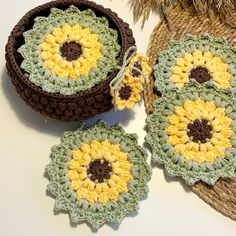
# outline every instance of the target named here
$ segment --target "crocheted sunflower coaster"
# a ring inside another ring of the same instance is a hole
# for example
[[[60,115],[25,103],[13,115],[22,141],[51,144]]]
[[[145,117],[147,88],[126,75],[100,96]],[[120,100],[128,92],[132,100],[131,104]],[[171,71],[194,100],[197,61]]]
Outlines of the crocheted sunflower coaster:
[[[99,121],[94,127],[90,128],[83,126],[75,132],[66,132],[62,135],[61,144],[57,145],[52,148],[51,156],[52,160],[50,164],[45,168],[50,178],[50,182],[48,186],[48,191],[56,197],[55,209],[65,211],[69,213],[73,222],[77,223],[84,220],[88,221],[93,227],[98,228],[105,222],[120,223],[126,213],[136,211],[140,198],[146,197],[148,189],[147,182],[150,178],[151,172],[150,168],[146,162],[146,153],[137,143],[137,136],[133,134],[126,134],[120,125],[115,125],[110,127]]]
[[[117,57],[120,52],[120,46],[118,43],[118,34],[116,30],[110,28],[108,21],[105,17],[97,17],[91,9],[81,11],[76,7],[71,5],[65,11],[55,8],[51,8],[51,13],[46,17],[36,17],[33,28],[23,33],[26,43],[17,50],[22,55],[24,59],[20,67],[25,70],[31,82],[40,87],[46,92],[59,93],[66,95],[74,94],[91,88],[107,78],[107,75],[115,69],[117,65]]]
[[[130,47],[127,51],[125,55],[123,66],[121,67],[119,72],[115,78],[111,81],[110,86],[110,92],[112,96],[112,102],[114,106],[115,110],[122,110],[126,108],[131,109],[135,104],[141,100],[144,82],[148,79],[153,69],[148,65],[149,58],[137,52],[137,47]]]
[[[147,119],[148,133],[146,138],[152,148],[152,160],[163,165],[168,175],[173,176],[182,176],[186,183],[192,185],[200,180],[208,184],[213,185],[220,177],[227,178],[235,178],[234,172],[236,168],[236,107],[232,101],[229,93],[194,83],[191,83],[182,89],[180,94],[176,89],[165,94],[165,96],[159,99],[154,103],[153,114],[149,115]]]
[[[235,92],[236,84],[236,67],[235,63],[236,57],[236,47],[227,45],[227,42],[225,38],[212,38],[209,34],[204,34],[200,36],[187,35],[179,40],[171,40],[167,49],[160,53],[158,59],[158,64],[154,66],[155,83],[155,87],[162,92],[168,90],[175,88],[181,89],[192,80],[196,81],[201,84],[204,83],[208,83],[220,89],[227,89]]]

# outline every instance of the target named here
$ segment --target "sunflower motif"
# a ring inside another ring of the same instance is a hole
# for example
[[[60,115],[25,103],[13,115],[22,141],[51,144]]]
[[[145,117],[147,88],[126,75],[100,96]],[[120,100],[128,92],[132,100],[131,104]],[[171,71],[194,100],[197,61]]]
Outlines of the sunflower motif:
[[[117,110],[122,110],[126,108],[131,109],[141,98],[141,93],[143,90],[143,85],[142,80],[138,78],[130,77],[126,74],[125,74],[123,79],[121,83],[115,91],[111,91],[112,98],[113,96],[112,102]]]
[[[116,68],[117,64],[117,57],[120,51],[120,46],[118,43],[118,34],[116,30],[109,28],[109,24],[107,19],[103,17],[97,17],[91,9],[81,11],[74,6],[71,6],[64,11],[56,8],[52,8],[49,17],[39,17],[35,18],[35,22],[32,29],[24,33],[25,44],[20,47],[18,51],[24,59],[21,65],[22,69],[27,72],[30,81],[39,86],[45,91],[55,93],[60,93],[66,95],[72,94],[89,89],[106,79],[108,74]]]
[[[156,102],[154,106],[154,113],[147,118],[148,131],[147,140],[151,145],[153,150],[152,160],[164,165],[167,172],[170,176],[182,176],[187,183],[191,185],[200,180],[212,185],[221,177],[226,177],[233,178],[236,167],[236,125],[236,107],[233,103],[229,93],[194,83],[191,83],[182,89],[180,94],[177,90],[170,91],[166,96]]]
[[[87,200],[89,204],[93,204],[97,202],[101,203],[102,205],[106,205],[110,199],[111,200],[118,201],[119,194],[123,192],[128,192],[128,182],[133,179],[133,178],[130,172],[132,164],[128,159],[128,154],[121,151],[119,144],[113,144],[107,140],[101,142],[94,140],[89,144],[82,144],[80,149],[72,151],[72,159],[68,163],[68,168],[69,170],[66,176],[71,180],[70,188],[77,192],[77,200],[83,199]]]
[[[91,69],[97,66],[98,59],[102,57],[101,51],[102,45],[98,40],[98,35],[91,33],[90,29],[87,28],[83,29],[78,23],[72,26],[68,24],[64,24],[63,27],[57,27],[53,28],[52,33],[44,36],[44,42],[38,46],[42,51],[39,56],[43,61],[43,67],[49,69],[52,75],[57,76],[62,79],[68,78],[77,79],[82,76],[88,76]]]
[[[189,34],[179,41],[171,41],[167,50],[160,53],[158,60],[158,64],[154,66],[154,74],[156,78],[155,84],[156,88],[162,91],[174,88],[181,89],[192,80],[196,81],[199,83],[209,83],[220,89],[226,89],[230,90],[235,87],[236,69],[234,61],[236,49],[235,48],[227,45],[227,41],[223,38],[214,39],[207,34],[202,34],[204,35],[196,37]]]
[[[129,77],[140,78],[143,83],[145,79],[144,76],[147,78],[149,77],[152,71],[152,68],[148,65],[149,59],[148,57],[141,55],[143,54],[137,53],[130,61],[130,62],[126,69],[126,75]]]
[[[139,199],[146,196],[147,192],[147,182],[150,178],[151,173],[150,168],[146,163],[146,153],[137,143],[137,136],[130,134],[125,134],[123,129],[118,125],[108,127],[102,122],[98,122],[94,127],[90,128],[82,126],[80,129],[74,132],[67,132],[63,135],[61,144],[53,147],[51,155],[52,159],[51,163],[47,166],[46,170],[50,178],[48,189],[56,198],[55,208],[59,210],[68,211],[73,222],[78,223],[79,221],[86,220],[96,228],[100,227],[105,222],[120,223],[126,213],[137,210]]]
[[[152,71],[151,67],[148,64],[148,58],[138,53],[135,56],[131,57],[129,64],[126,66],[124,72],[122,76],[122,79],[119,85],[115,90],[111,90],[111,94],[113,98],[112,102],[117,110],[122,110],[126,108],[131,109],[136,103],[140,101],[143,88],[144,81],[149,77]]]

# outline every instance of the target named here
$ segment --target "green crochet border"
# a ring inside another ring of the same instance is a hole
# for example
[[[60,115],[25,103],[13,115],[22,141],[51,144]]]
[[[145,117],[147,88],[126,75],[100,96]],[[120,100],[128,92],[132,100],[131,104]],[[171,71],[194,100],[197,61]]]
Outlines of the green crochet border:
[[[148,129],[146,140],[151,146],[152,150],[152,161],[164,165],[166,171],[169,176],[181,176],[187,184],[192,185],[201,180],[210,185],[214,185],[217,180],[221,177],[226,178],[235,178],[236,160],[236,107],[231,99],[231,94],[226,91],[221,91],[208,85],[201,85],[194,82],[191,82],[179,92],[178,90],[174,90],[170,91],[154,103],[153,109],[153,113],[147,117],[146,122]],[[207,162],[200,164],[194,161],[186,161],[182,155],[176,155],[173,146],[167,143],[168,139],[168,135],[165,130],[168,125],[168,116],[174,113],[176,105],[182,105],[186,99],[190,99],[194,100],[200,97],[206,101],[214,101],[216,105],[225,108],[227,116],[233,120],[232,129],[234,133],[231,139],[232,147],[227,149],[226,150],[226,158],[218,158],[214,164]]]
[[[215,56],[221,57],[223,61],[229,65],[228,71],[233,75],[230,85],[232,86],[228,89],[234,94],[236,94],[236,63],[235,65],[236,57],[236,47],[228,46],[226,38],[215,38],[211,37],[207,32],[199,36],[195,36],[188,34],[179,40],[172,40],[170,41],[167,49],[161,52],[158,57],[158,64],[154,65],[153,69],[155,78],[155,87],[161,92],[168,91],[174,88],[177,88],[174,83],[174,82],[169,79],[172,74],[171,68],[176,65],[176,58],[183,57],[185,53],[192,53],[197,49],[204,52],[209,51]],[[218,87],[214,81],[207,81],[206,84],[210,84],[215,87]],[[186,82],[185,86],[188,84]]]
[[[145,150],[137,144],[137,135],[133,134],[126,134],[121,125],[108,126],[100,120],[95,126],[90,128],[83,125],[77,130],[64,133],[61,139],[61,144],[53,146],[51,154],[52,161],[47,165],[46,170],[50,178],[50,182],[47,188],[50,193],[54,195],[56,199],[55,206],[55,210],[65,211],[69,212],[72,222],[77,223],[85,220],[95,228],[99,228],[105,222],[117,223],[121,222],[126,213],[136,211],[138,208],[139,200],[147,196],[148,188],[147,183],[151,176],[151,170],[149,166],[146,162],[147,154]],[[69,188],[70,180],[64,175],[68,172],[67,163],[71,158],[71,150],[80,148],[81,143],[89,143],[94,139],[101,141],[108,140],[114,144],[120,144],[121,150],[128,153],[129,159],[133,164],[131,171],[134,178],[133,180],[129,181],[128,186],[129,191],[126,193],[121,193],[118,202],[110,201],[104,206],[98,203],[91,205],[90,206],[86,200],[76,200],[76,192]]]
[[[92,88],[107,78],[108,73],[112,72],[117,66],[117,56],[119,55],[121,47],[118,43],[118,34],[116,30],[109,28],[109,21],[104,17],[97,17],[91,9],[81,11],[75,6],[72,5],[64,11],[56,8],[52,8],[49,17],[39,17],[35,18],[35,22],[32,29],[23,33],[25,40],[25,44],[20,47],[18,51],[23,57],[24,59],[20,67],[25,70],[30,81],[36,85],[41,87],[45,92],[58,93],[65,95],[69,95]],[[89,28],[91,32],[99,35],[98,41],[103,44],[103,48],[101,50],[103,57],[98,60],[98,66],[90,71],[89,76],[81,77],[75,80],[70,78],[62,79],[56,76],[53,76],[48,68],[43,68],[43,60],[37,57],[41,54],[41,50],[38,45],[43,42],[44,36],[51,33],[53,27],[61,27],[66,23],[73,25],[79,23],[84,28]]]

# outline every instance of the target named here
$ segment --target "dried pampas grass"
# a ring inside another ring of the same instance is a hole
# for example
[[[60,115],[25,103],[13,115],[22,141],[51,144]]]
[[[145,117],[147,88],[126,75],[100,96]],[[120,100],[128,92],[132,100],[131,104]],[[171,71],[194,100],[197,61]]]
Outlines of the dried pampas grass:
[[[232,18],[231,14],[236,11],[236,0],[129,0],[130,5],[133,10],[134,17],[134,21],[137,22],[141,17],[143,26],[145,22],[149,17],[151,11],[156,11],[154,12],[159,13],[161,18],[168,21],[168,11],[167,11],[170,7],[174,7],[176,4],[180,4],[184,8],[189,7],[193,7],[194,13],[199,14],[207,14],[211,17],[218,14],[221,20],[227,23],[231,26],[236,28],[236,24]]]

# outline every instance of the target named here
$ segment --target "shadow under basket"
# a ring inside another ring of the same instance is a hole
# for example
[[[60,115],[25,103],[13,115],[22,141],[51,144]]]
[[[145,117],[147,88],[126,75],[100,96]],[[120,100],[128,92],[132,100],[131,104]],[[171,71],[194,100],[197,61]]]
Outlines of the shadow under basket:
[[[20,68],[23,58],[17,51],[20,46],[24,44],[23,33],[33,27],[34,19],[38,16],[49,16],[51,8],[55,7],[59,9],[66,10],[71,4],[77,7],[81,10],[92,9],[98,17],[105,16],[108,20],[110,28],[117,30],[118,34],[118,40],[121,47],[121,51],[118,57],[118,62],[121,66],[126,51],[129,47],[135,45],[135,42],[132,31],[127,23],[123,22],[114,12],[95,3],[83,0],[57,0],[39,6],[26,13],[23,18],[19,21],[10,34],[6,47],[6,63],[7,71],[16,90],[27,104],[37,111],[44,115],[55,119],[67,121],[85,120],[93,117],[96,115],[110,110],[113,106],[111,102],[111,98],[109,84],[111,80],[115,77],[118,71],[111,72],[104,81],[92,88],[72,95],[64,95],[57,93],[51,93],[43,91],[42,88],[35,85],[25,76],[25,72]]]

